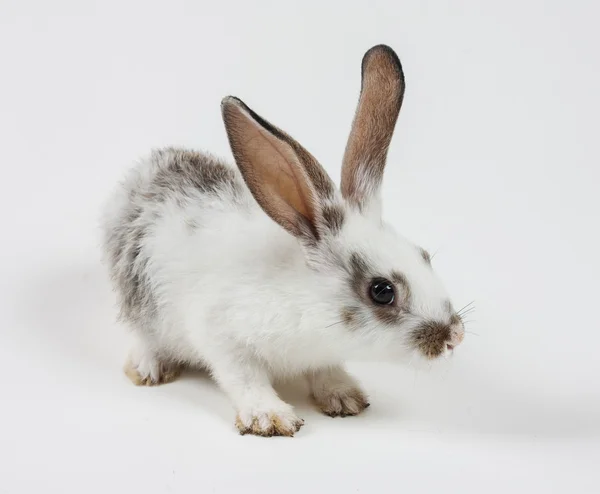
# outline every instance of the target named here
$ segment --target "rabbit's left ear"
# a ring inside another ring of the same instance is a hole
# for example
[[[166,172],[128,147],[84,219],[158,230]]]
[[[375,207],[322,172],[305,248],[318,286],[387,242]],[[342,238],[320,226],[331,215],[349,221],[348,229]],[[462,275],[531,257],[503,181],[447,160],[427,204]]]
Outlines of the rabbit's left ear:
[[[404,76],[400,61],[392,49],[384,45],[379,45],[372,48],[364,55],[362,63],[362,83],[359,101],[343,160],[341,187],[342,195],[351,203],[363,209],[377,195],[382,181],[388,150],[402,103],[405,87]]]
[[[236,97],[226,97],[222,103],[222,113],[230,144],[237,164],[249,189],[263,210],[276,222],[290,233],[300,239],[314,244],[320,240],[322,234],[340,224],[341,220],[331,205],[335,192],[334,184],[316,159],[296,141],[287,134],[258,115]]]

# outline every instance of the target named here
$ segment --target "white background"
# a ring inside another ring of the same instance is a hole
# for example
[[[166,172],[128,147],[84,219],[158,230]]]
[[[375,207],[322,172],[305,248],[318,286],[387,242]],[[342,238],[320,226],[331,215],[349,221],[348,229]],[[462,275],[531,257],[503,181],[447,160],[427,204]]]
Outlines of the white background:
[[[430,1],[290,2],[0,1],[1,290],[0,299],[0,493],[87,493],[404,492],[599,492],[594,475],[600,462],[599,171],[600,60],[599,7],[591,1]],[[115,323],[114,299],[99,259],[97,220],[102,202],[133,160],[155,146],[184,145],[230,156],[219,108],[221,97],[232,93],[303,143],[338,181],[341,159],[358,95],[361,57],[370,46],[386,42],[398,52],[406,72],[407,90],[385,177],[385,214],[405,235],[437,253],[433,262],[459,307],[475,299],[476,310],[466,340],[450,361],[419,370],[385,363],[349,365],[371,395],[371,409],[358,418],[330,419],[313,410],[300,384],[281,390],[307,422],[295,439],[237,436],[228,400],[205,375],[190,375],[166,387],[135,389],[120,371],[128,347],[124,329]]]

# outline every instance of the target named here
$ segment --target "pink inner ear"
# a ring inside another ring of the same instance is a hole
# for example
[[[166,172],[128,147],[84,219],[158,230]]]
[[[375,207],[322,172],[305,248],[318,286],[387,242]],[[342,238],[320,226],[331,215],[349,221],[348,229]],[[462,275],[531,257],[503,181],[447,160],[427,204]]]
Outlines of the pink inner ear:
[[[233,103],[225,106],[224,117],[232,149],[239,167],[249,188],[259,204],[271,218],[296,236],[306,235],[308,223],[312,232],[316,232],[317,210],[318,201],[315,190],[311,185],[302,163],[291,144],[276,136],[260,124],[241,105]],[[290,139],[297,147],[301,146],[281,132],[282,136]]]
[[[305,177],[302,176],[301,167],[295,154],[290,146],[262,129],[258,129],[267,144],[260,157],[266,160],[264,164],[265,173],[264,180],[274,194],[278,195],[288,204],[305,217],[309,219],[314,216],[313,205],[310,199],[312,194]]]

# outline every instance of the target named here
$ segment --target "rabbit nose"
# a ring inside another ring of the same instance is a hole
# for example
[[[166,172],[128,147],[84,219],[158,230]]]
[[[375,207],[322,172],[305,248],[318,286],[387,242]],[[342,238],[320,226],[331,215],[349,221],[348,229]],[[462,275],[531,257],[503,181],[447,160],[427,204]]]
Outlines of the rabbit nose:
[[[457,346],[463,341],[465,332],[462,324],[456,324],[451,327],[449,340],[446,343],[446,348],[449,350],[453,350]]]

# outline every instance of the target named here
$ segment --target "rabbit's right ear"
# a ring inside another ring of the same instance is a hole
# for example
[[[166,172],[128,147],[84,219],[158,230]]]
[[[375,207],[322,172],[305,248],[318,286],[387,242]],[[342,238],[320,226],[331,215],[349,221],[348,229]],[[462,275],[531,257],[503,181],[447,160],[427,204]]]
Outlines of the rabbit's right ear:
[[[256,200],[265,212],[275,221],[289,232],[304,241],[316,243],[331,223],[329,202],[334,198],[335,186],[325,171],[313,156],[291,137],[259,116],[236,97],[227,97],[221,102],[222,113],[231,148],[238,166],[248,187]]]
[[[341,186],[342,195],[351,203],[361,208],[369,203],[378,192],[382,181],[388,150],[402,103],[405,87],[403,71],[399,59],[392,49],[384,45],[378,45],[367,51],[362,60],[362,81],[359,101],[343,160]]]

